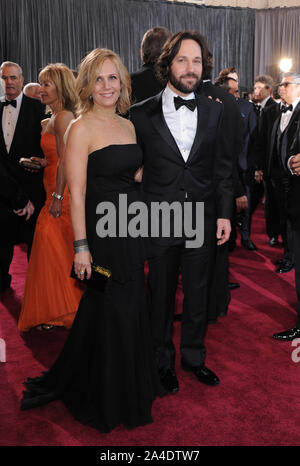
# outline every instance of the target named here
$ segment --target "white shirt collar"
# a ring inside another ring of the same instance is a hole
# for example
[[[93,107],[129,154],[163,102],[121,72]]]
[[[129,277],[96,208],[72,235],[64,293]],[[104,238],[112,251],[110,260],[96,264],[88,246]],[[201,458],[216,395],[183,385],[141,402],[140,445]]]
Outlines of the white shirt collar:
[[[264,108],[267,102],[270,98],[270,96],[269,96],[265,98],[260,104],[262,108]]]

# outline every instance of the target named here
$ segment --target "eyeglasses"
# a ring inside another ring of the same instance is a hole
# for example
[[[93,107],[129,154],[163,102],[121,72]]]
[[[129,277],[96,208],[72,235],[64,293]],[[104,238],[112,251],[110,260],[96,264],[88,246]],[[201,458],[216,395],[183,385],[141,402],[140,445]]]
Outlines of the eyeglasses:
[[[296,84],[294,85],[299,85],[300,83],[286,82],[282,82],[284,83],[280,83],[279,86],[280,87],[285,87],[285,88],[289,85]]]

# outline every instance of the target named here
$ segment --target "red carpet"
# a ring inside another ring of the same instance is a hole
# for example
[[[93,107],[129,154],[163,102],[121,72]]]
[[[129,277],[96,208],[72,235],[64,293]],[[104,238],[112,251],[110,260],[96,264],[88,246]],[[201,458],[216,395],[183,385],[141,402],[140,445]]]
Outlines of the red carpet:
[[[300,365],[292,361],[292,342],[283,343],[274,341],[271,337],[273,333],[295,325],[296,292],[295,294],[293,272],[281,275],[275,273],[274,260],[282,255],[282,249],[269,247],[264,232],[263,210],[255,213],[252,238],[259,248],[258,252],[250,252],[238,246],[230,258],[230,277],[241,284],[240,289],[232,291],[232,298],[227,316],[220,318],[216,324],[209,326],[206,339],[207,349],[207,366],[215,371],[222,381],[219,387],[207,387],[197,382],[193,375],[182,371],[177,360],[177,371],[180,387],[179,393],[156,400],[153,406],[154,424],[128,431],[121,426],[109,434],[102,434],[73,420],[61,402],[54,402],[44,407],[24,412],[19,411],[19,404],[22,392],[22,382],[29,376],[35,376],[51,365],[63,344],[67,334],[67,330],[57,329],[49,333],[33,330],[26,334],[19,334],[16,323],[20,310],[27,264],[24,249],[17,247],[11,270],[13,276],[12,289],[0,295],[0,337],[5,339],[7,347],[7,363],[0,363],[0,445],[13,446],[45,445],[54,446],[134,446],[193,446],[300,445],[299,387],[300,383]],[[177,347],[179,343],[180,323],[175,322],[174,336]],[[181,303],[182,297],[179,289],[177,305]]]

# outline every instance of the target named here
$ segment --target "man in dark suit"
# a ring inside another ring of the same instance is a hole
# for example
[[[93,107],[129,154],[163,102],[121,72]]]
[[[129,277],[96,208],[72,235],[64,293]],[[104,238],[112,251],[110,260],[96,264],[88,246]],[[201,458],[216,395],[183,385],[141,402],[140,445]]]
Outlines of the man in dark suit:
[[[237,156],[237,174],[238,178],[235,184],[238,193],[242,193],[236,200],[236,210],[239,214],[241,239],[241,244],[246,248],[250,250],[256,250],[257,248],[250,238],[251,230],[252,215],[262,195],[262,191],[256,183],[254,178],[255,168],[255,160],[253,150],[253,138],[257,125],[257,119],[253,104],[239,97],[238,83],[235,78],[224,75],[227,69],[221,71],[215,83],[216,86],[222,88],[234,97],[242,120],[242,144]],[[231,236],[234,242],[236,235],[235,228],[237,224],[235,215],[233,222]],[[230,68],[227,70],[235,70],[235,68]]]
[[[287,105],[284,112],[277,118],[273,127],[271,141],[271,150],[269,162],[270,167],[269,169],[281,174],[282,184],[284,191],[284,206],[287,212],[291,225],[294,258],[295,262],[295,279],[298,301],[296,326],[285,331],[274,334],[273,337],[278,340],[288,341],[300,337],[300,209],[299,204],[300,186],[299,179],[300,139],[299,135],[300,121],[300,73],[286,73],[283,78],[281,84],[281,95]]]
[[[254,82],[254,89],[253,96],[256,106],[258,117],[260,116],[262,110],[266,107],[275,103],[274,99],[272,97],[272,93],[274,86],[274,81],[272,77],[268,75],[260,75],[255,77]]]
[[[29,256],[36,220],[45,198],[42,176],[42,170],[35,172],[27,170],[19,164],[20,158],[43,157],[43,153],[40,146],[41,126],[41,121],[44,117],[44,107],[38,100],[27,97],[22,93],[22,89],[24,80],[21,67],[17,64],[12,62],[3,62],[0,68],[1,76],[5,91],[6,100],[0,103],[0,153],[1,163],[8,175],[7,180],[11,181],[10,186],[18,185],[26,198],[34,208],[32,215],[22,215],[22,209],[18,210],[18,214],[14,213],[9,202],[6,209],[2,209],[0,213],[0,219],[5,222],[5,232],[2,230],[0,241],[6,248],[5,258],[1,258],[2,282],[2,290],[10,286],[9,268],[13,255],[14,244],[21,242],[27,243]],[[7,198],[0,193],[1,199],[1,204],[7,202]]]
[[[135,103],[145,100],[147,98],[155,95],[163,89],[161,82],[156,77],[154,68],[157,60],[162,50],[162,48],[167,39],[171,36],[171,32],[167,29],[163,27],[154,27],[145,33],[142,40],[140,53],[143,64],[141,69],[131,74],[132,94],[132,102]]]
[[[238,210],[245,208],[247,201],[243,187],[239,181],[236,162],[238,155],[242,149],[243,139],[243,122],[236,101],[234,94],[223,88],[212,83],[211,76],[213,65],[213,58],[210,51],[208,54],[208,65],[203,72],[202,81],[196,92],[202,93],[209,98],[221,103],[223,107],[223,125],[226,136],[224,143],[226,151],[232,154],[233,159],[234,199],[234,203],[238,204]],[[212,323],[216,321],[219,316],[223,316],[227,314],[229,304],[231,299],[230,290],[240,287],[239,283],[229,282],[229,266],[228,253],[229,241],[222,245],[215,247],[214,261],[212,261],[212,274],[210,282],[210,286],[208,303],[208,320]]]
[[[289,272],[293,267],[294,262],[291,235],[291,226],[287,215],[284,197],[284,186],[283,188],[281,173],[272,169],[274,160],[273,155],[274,136],[272,140],[272,133],[275,122],[285,109],[285,103],[282,98],[282,102],[267,106],[262,110],[259,123],[259,128],[256,140],[256,146],[257,164],[259,169],[263,175],[266,196],[265,205],[266,231],[270,239],[268,243],[272,246],[277,246],[279,233],[282,238],[284,249],[283,259],[280,262],[276,270],[279,273]],[[279,91],[280,95],[282,91],[282,86]]]
[[[223,244],[228,240],[230,233],[230,220],[232,208],[232,155],[224,151],[223,112],[223,105],[202,95],[195,95],[194,91],[198,88],[203,70],[207,64],[206,58],[207,54],[202,36],[196,32],[184,31],[176,34],[167,41],[157,63],[157,71],[165,87],[164,91],[153,97],[132,107],[131,118],[135,126],[138,140],[144,154],[143,190],[146,200],[150,206],[155,202],[180,203],[184,210],[189,201],[194,214],[200,202],[204,203],[204,244],[187,247],[185,234],[177,236],[149,238],[149,272],[148,281],[151,298],[151,326],[157,365],[162,384],[171,393],[178,391],[178,381],[174,370],[175,358],[175,350],[172,340],[174,305],[179,269],[181,270],[184,298],[180,347],[182,368],[193,372],[198,380],[209,385],[219,385],[219,378],[204,365],[206,352],[204,342],[207,319],[208,270],[214,243]],[[174,221],[171,225],[171,233],[174,229]]]

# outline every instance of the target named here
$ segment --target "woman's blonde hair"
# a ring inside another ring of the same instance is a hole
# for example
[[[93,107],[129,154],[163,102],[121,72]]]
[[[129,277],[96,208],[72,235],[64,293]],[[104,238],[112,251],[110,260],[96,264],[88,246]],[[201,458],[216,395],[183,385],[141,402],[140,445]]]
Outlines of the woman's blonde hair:
[[[118,113],[122,114],[126,113],[131,103],[130,99],[131,95],[131,82],[129,74],[126,68],[123,64],[119,56],[111,50],[103,48],[97,48],[92,51],[84,58],[79,67],[78,75],[76,81],[76,89],[78,93],[80,101],[80,113],[83,114],[91,110],[94,104],[91,95],[100,70],[105,60],[109,59],[114,63],[118,71],[121,88],[120,95],[116,105],[116,109]]]
[[[52,64],[48,64],[45,68],[43,68],[39,74],[39,82],[49,80],[53,82],[56,88],[58,97],[63,110],[68,110],[73,112],[75,116],[78,110],[79,99],[75,89],[75,78],[73,72],[65,65],[61,63],[56,63]]]

